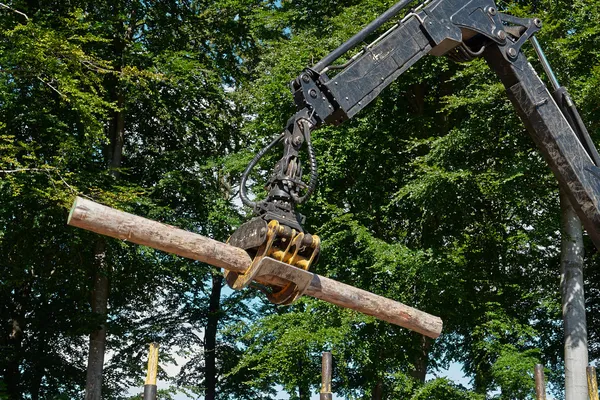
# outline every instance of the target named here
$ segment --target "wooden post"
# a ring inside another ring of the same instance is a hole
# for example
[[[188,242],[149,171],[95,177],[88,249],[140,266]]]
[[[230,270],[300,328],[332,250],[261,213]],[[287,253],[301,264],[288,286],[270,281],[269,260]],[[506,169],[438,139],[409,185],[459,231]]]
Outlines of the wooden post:
[[[159,345],[156,343],[151,343],[149,352],[148,361],[148,367],[147,376],[144,387],[144,391],[143,400],[157,400],[157,380],[158,358],[158,351]]]
[[[587,374],[589,400],[599,400],[598,384],[597,383],[596,368],[592,366],[588,366],[586,370]]]
[[[535,367],[535,384],[536,396],[536,400],[546,400],[546,387],[544,373],[544,366],[538,363]]]
[[[322,359],[322,383],[320,393],[320,400],[332,400],[332,352],[323,352]]]
[[[243,250],[209,238],[141,217],[127,213],[78,197],[74,202],[67,224],[115,238],[154,248],[232,271],[244,273],[251,263],[249,255]],[[313,273],[313,280],[304,294],[347,308],[352,309],[377,318],[415,331],[431,338],[437,338],[441,333],[443,324],[440,318],[400,303]],[[269,276],[260,278],[259,283],[268,284],[283,287],[287,282],[278,277]]]

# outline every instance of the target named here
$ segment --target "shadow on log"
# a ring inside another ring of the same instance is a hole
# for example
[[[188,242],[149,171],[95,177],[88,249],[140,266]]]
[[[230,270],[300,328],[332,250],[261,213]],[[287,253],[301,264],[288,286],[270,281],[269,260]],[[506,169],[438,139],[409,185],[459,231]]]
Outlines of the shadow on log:
[[[69,215],[68,224],[100,234],[146,246],[202,262],[234,272],[245,273],[251,262],[250,256],[243,250],[194,233],[124,212],[78,197],[75,201]],[[403,304],[313,273],[312,282],[303,294],[343,307],[352,309],[402,327],[412,330],[429,337],[436,338],[441,334],[443,321],[439,318]],[[286,285],[287,281],[271,276],[259,278],[258,282],[282,287]]]

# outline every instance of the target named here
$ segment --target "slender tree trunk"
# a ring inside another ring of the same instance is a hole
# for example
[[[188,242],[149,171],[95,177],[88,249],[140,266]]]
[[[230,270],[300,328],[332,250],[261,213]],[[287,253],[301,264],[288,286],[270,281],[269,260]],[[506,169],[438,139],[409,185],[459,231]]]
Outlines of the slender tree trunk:
[[[106,242],[103,237],[99,237],[96,242],[94,253],[95,261],[94,282],[91,299],[92,311],[102,322],[90,335],[88,361],[86,380],[86,391],[85,400],[101,400],[102,380],[106,342],[106,322],[109,292],[109,268],[106,251]],[[116,86],[116,81],[114,89],[116,95],[118,111],[116,111],[110,125],[110,141],[107,156],[112,174],[117,180],[120,176],[119,169],[121,165],[124,142],[125,128],[124,113],[122,109],[124,105],[124,98]]]
[[[431,340],[424,336],[418,335],[417,341],[419,341],[415,355],[413,360],[413,364],[414,368],[411,372],[411,376],[424,384],[426,378],[427,370],[429,362],[429,353],[431,345]]]
[[[382,380],[378,380],[373,390],[372,396],[371,399],[374,400],[382,400],[383,398],[384,387],[383,382]]]
[[[43,330],[38,340],[37,353],[37,357],[36,364],[34,370],[34,375],[32,378],[31,396],[31,400],[40,400],[40,392],[44,375],[44,364],[43,360],[46,349],[46,332]],[[47,319],[42,323],[48,323]]]
[[[298,386],[299,400],[310,400],[310,392],[308,388],[303,385]]]
[[[86,400],[101,400],[102,379],[106,341],[106,320],[108,301],[109,288],[108,271],[106,259],[106,243],[103,238],[99,238],[96,243],[95,252],[95,263],[94,284],[91,302],[92,310],[102,322],[90,335],[89,344],[89,350],[86,381]]]
[[[565,194],[561,192],[562,231],[561,248],[561,284],[563,319],[565,334],[564,352],[565,366],[565,390],[566,400],[588,400],[586,370],[588,358],[587,330],[583,278],[583,247],[582,226],[569,201]]]
[[[214,273],[212,276],[212,285],[209,303],[209,308],[207,324],[205,331],[204,345],[205,363],[205,400],[215,400],[216,396],[217,373],[216,362],[216,338],[218,330],[218,325],[220,317],[220,309],[221,293],[223,278],[220,274]]]
[[[7,364],[4,376],[9,400],[22,400],[21,387],[21,377],[20,366],[22,355],[22,350],[23,332],[25,328],[23,310],[18,306],[16,311],[12,318],[12,331],[8,340],[10,352],[12,353]],[[17,296],[19,292],[17,291]]]

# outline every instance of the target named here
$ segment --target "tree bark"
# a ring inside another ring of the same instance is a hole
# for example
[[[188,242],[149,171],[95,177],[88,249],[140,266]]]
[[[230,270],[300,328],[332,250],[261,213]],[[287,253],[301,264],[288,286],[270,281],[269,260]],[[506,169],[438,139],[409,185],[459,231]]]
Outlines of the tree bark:
[[[98,316],[102,322],[90,335],[88,361],[86,377],[86,391],[85,400],[101,400],[102,381],[104,361],[104,356],[106,345],[106,324],[109,290],[109,280],[108,276],[109,270],[106,251],[106,240],[100,236],[96,242],[94,253],[95,260],[94,283],[92,291],[92,312]],[[121,165],[124,144],[125,126],[125,121],[123,109],[124,105],[124,96],[118,90],[116,81],[113,88],[117,102],[118,111],[115,112],[110,124],[108,158],[111,173],[116,181],[120,176],[119,169]],[[123,43],[119,50],[122,54],[124,47]]]
[[[413,359],[413,364],[414,368],[411,372],[412,377],[418,380],[419,382],[424,383],[426,378],[427,371],[429,360],[429,353],[431,345],[431,341],[426,337],[420,335],[416,338],[418,342],[416,351],[415,355]]]
[[[306,385],[300,384],[298,388],[299,400],[310,400],[310,391],[309,389]]]
[[[373,390],[373,392],[371,398],[373,400],[382,400],[383,398],[383,391],[384,387],[383,382],[382,380],[378,380]]]
[[[44,375],[45,366],[43,361],[46,350],[46,332],[42,331],[38,340],[37,347],[37,358],[32,379],[31,396],[31,400],[40,400],[40,392]],[[45,314],[46,318],[43,322],[45,325],[48,321],[47,316],[50,314]]]
[[[588,400],[586,370],[588,362],[588,350],[586,316],[584,296],[583,273],[583,248],[582,225],[566,195],[561,192],[561,223],[562,227],[561,246],[561,285],[563,318],[565,334],[564,352],[565,366],[565,400]]]
[[[92,312],[96,314],[101,323],[90,335],[88,360],[86,378],[86,389],[85,400],[101,400],[102,380],[105,350],[106,344],[106,319],[108,306],[109,282],[107,274],[108,270],[106,258],[106,244],[104,238],[99,238],[96,243],[95,252],[95,261],[94,284],[91,299]]]
[[[218,330],[218,325],[220,318],[220,311],[221,292],[223,281],[223,276],[215,273],[212,276],[212,285],[209,304],[208,316],[204,339],[205,371],[205,400],[216,400],[217,371],[216,364],[216,342]]]
[[[21,376],[20,367],[22,355],[22,350],[23,332],[25,328],[24,317],[20,304],[12,318],[12,331],[8,339],[9,348],[12,353],[7,364],[5,372],[5,382],[7,386],[8,398],[10,400],[22,400],[21,387]],[[17,298],[20,292],[17,291]]]

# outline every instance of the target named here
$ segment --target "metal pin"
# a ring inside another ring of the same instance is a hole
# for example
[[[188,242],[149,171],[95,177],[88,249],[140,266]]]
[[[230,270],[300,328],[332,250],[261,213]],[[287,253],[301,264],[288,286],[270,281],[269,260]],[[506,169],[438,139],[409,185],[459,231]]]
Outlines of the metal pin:
[[[535,36],[530,36],[530,40],[546,73],[551,83],[554,90],[559,90],[560,86],[559,82],[550,65],[540,45]]]

